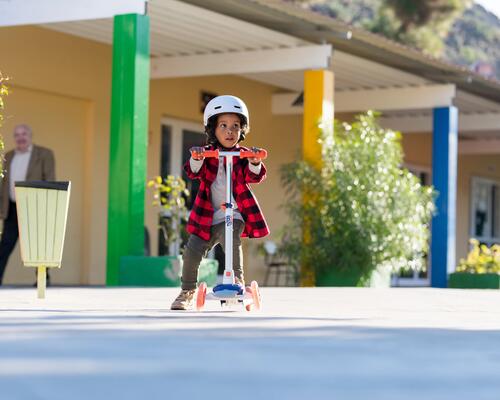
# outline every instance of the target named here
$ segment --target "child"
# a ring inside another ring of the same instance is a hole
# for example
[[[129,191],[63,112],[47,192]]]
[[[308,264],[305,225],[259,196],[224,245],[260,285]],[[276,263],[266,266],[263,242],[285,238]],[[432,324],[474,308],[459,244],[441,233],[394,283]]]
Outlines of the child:
[[[188,221],[187,230],[191,234],[183,255],[182,290],[171,306],[171,310],[187,310],[193,308],[197,282],[198,268],[201,260],[213,246],[219,243],[224,244],[225,228],[225,212],[221,207],[226,201],[226,179],[224,158],[204,158],[201,153],[205,150],[221,149],[222,151],[249,150],[237,144],[244,140],[249,130],[249,114],[245,103],[237,97],[225,95],[214,98],[207,105],[204,112],[204,122],[208,145],[204,147],[195,147],[191,149],[191,158],[186,162],[184,169],[190,179],[200,179],[200,187]],[[270,232],[257,202],[248,185],[250,183],[259,183],[266,178],[266,169],[258,156],[247,159],[234,158],[232,179],[234,212],[233,231],[233,265],[236,283],[244,286],[242,259],[241,237],[264,237]],[[259,149],[253,147],[252,151],[258,153]]]

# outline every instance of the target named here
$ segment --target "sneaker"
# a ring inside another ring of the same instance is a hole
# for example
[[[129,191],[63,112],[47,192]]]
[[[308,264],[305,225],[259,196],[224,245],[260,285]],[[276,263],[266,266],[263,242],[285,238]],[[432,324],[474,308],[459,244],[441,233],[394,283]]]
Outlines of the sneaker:
[[[174,301],[171,306],[171,310],[188,310],[193,309],[194,303],[194,299],[196,291],[196,289],[191,289],[193,290],[181,290],[180,294],[178,296]]]

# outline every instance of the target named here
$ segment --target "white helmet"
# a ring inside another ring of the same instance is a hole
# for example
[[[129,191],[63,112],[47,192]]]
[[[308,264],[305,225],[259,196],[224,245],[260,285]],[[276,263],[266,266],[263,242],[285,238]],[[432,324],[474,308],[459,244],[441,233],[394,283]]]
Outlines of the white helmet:
[[[230,95],[221,95],[223,96],[218,96],[209,101],[205,108],[204,113],[204,126],[207,126],[209,118],[216,115],[227,113],[234,113],[242,115],[246,118],[248,126],[249,124],[249,115],[248,110],[246,105],[240,98]]]

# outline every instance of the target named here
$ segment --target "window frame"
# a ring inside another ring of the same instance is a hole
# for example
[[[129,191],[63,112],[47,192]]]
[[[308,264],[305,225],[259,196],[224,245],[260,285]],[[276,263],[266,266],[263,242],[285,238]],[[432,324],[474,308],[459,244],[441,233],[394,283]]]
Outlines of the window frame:
[[[161,127],[165,126],[170,126],[171,130],[171,144],[169,173],[173,175],[182,176],[182,171],[183,163],[182,159],[183,131],[188,130],[194,132],[200,132],[200,134],[204,134],[204,128],[203,124],[172,117],[163,117],[161,120]]]
[[[471,176],[470,195],[470,219],[469,234],[470,238],[477,239],[479,242],[484,243],[488,246],[495,244],[500,244],[500,228],[497,234],[499,236],[491,236],[491,232],[486,236],[477,236],[475,232],[476,222],[476,212],[474,203],[476,183],[490,184],[490,190],[496,185],[498,195],[500,195],[500,180],[493,178],[478,176]],[[494,207],[493,200],[494,199],[490,199],[489,209],[488,211],[491,215],[492,230],[494,228],[495,220],[494,222],[495,214],[493,208]],[[500,210],[496,210],[497,214]]]

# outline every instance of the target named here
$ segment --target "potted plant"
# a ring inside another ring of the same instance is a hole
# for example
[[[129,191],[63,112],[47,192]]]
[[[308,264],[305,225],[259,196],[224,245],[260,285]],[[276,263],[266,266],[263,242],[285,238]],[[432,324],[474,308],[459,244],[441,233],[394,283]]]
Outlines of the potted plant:
[[[159,220],[159,229],[163,240],[169,250],[169,255],[156,257],[148,256],[132,256],[122,257],[120,267],[120,284],[135,286],[180,286],[180,279],[182,267],[181,247],[184,239],[185,227],[189,212],[186,206],[186,200],[190,194],[186,187],[185,181],[179,176],[168,175],[165,179],[159,176],[147,182],[147,187],[153,191],[154,200],[152,205],[158,210]],[[217,261],[204,258],[200,266],[199,273],[199,279],[210,285],[215,285],[217,276]]]
[[[190,194],[186,187],[185,181],[179,176],[168,175],[165,179],[158,176],[153,180],[150,180],[147,185],[153,190],[154,201],[153,206],[157,208],[159,213],[159,229],[161,233],[164,244],[168,247],[170,255],[179,256],[181,248],[182,236],[188,216],[188,210],[186,206],[186,200]]]
[[[310,162],[300,161],[285,165],[282,169],[282,179],[289,197],[285,205],[290,222],[285,228],[287,235],[286,251],[301,265],[303,279],[308,272],[317,286],[390,286],[390,273],[404,267],[420,268],[427,250],[429,233],[428,226],[434,209],[432,188],[421,185],[418,178],[402,167],[403,158],[400,133],[381,128],[374,113],[369,112],[358,116],[353,124],[336,122],[333,137],[321,136],[322,153],[322,167],[318,168]]]
[[[459,264],[455,272],[449,275],[449,288],[466,288],[489,289],[500,289],[500,245],[496,244],[490,247],[486,246],[475,239],[470,240],[472,248],[465,259],[461,259]]]

